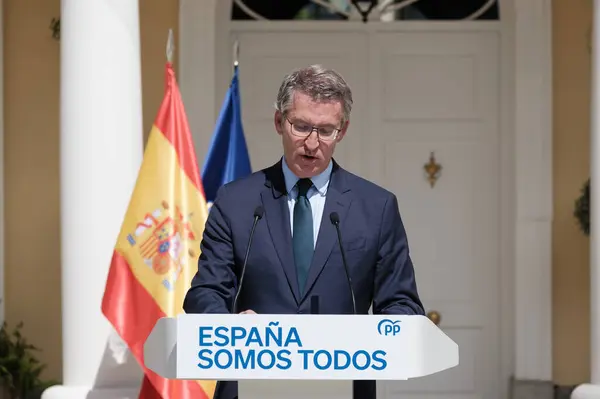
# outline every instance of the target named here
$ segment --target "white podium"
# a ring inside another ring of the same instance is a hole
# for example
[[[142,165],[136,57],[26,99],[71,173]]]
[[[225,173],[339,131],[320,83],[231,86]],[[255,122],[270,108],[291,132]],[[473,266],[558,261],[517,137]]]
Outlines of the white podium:
[[[457,366],[459,359],[458,346],[425,316],[362,315],[270,315],[184,314],[174,318],[163,318],[158,321],[144,345],[144,360],[147,367],[163,377],[173,379],[210,380],[238,380],[240,399],[297,398],[352,399],[352,380],[403,380],[430,375]]]

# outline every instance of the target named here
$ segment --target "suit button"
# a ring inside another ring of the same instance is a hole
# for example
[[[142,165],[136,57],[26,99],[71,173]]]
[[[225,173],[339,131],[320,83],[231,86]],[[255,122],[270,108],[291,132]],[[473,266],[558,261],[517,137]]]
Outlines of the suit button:
[[[304,314],[305,312],[301,310],[298,310],[297,313],[300,314]]]

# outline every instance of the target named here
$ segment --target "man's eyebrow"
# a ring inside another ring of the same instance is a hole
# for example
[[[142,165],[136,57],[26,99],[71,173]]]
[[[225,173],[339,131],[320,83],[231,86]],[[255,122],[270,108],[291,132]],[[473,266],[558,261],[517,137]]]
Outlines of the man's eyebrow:
[[[290,117],[290,120],[297,123],[302,123],[313,126],[320,127],[330,127],[335,128],[338,126],[335,124],[328,123],[320,124],[314,124],[311,122],[309,122],[301,118],[295,117]]]

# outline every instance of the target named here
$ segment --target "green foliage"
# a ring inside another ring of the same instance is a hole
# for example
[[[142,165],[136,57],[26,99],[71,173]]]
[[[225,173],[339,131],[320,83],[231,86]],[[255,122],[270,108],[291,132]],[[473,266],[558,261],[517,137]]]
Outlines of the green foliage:
[[[43,391],[48,387],[57,384],[57,382],[42,380],[41,375],[46,366],[39,361],[33,353],[39,349],[28,343],[21,332],[23,324],[19,323],[13,331],[9,331],[5,322],[0,331],[0,384],[5,392],[10,395],[10,399],[29,399],[40,398]]]
[[[576,200],[575,205],[575,209],[574,214],[578,222],[581,229],[586,236],[589,236],[590,228],[590,178],[584,184],[581,191],[580,197]]]

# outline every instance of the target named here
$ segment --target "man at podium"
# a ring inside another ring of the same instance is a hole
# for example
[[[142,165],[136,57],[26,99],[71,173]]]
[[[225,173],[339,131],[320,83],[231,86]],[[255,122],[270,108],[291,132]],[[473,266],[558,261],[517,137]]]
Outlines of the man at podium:
[[[221,187],[213,204],[205,226],[197,272],[184,301],[184,309],[187,313],[300,314],[310,313],[333,314],[367,314],[372,305],[373,314],[425,314],[419,297],[405,231],[400,215],[396,196],[391,192],[345,170],[332,158],[336,146],[346,136],[353,101],[350,87],[336,71],[313,65],[292,72],[284,78],[277,95],[273,126],[283,143],[283,157],[272,166]],[[355,381],[353,397],[363,399],[376,398],[376,381]],[[237,397],[237,382],[219,382],[214,399],[233,399]]]

